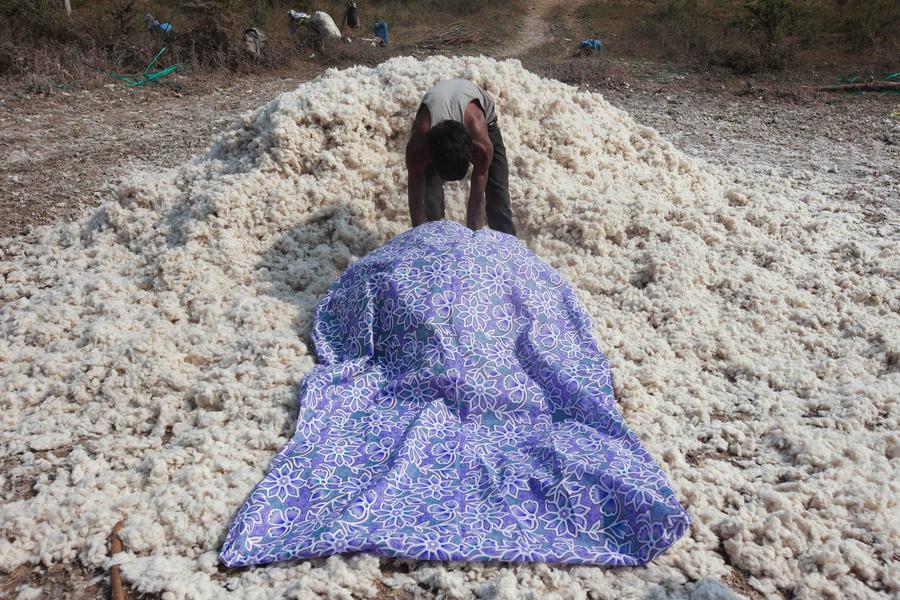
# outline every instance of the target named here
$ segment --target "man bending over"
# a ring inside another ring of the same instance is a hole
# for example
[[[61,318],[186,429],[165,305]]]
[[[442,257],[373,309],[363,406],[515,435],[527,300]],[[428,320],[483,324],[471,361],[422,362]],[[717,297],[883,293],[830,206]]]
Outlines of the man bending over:
[[[512,235],[516,233],[513,225],[508,187],[508,165],[493,98],[484,90],[467,80],[453,79],[438,82],[424,97],[416,116],[406,151],[406,163],[408,171],[408,192],[410,216],[414,227],[425,222],[443,219],[445,212],[443,182],[464,179],[472,163],[471,185],[467,207],[466,223],[469,228],[477,230],[484,226],[485,217],[490,228]]]

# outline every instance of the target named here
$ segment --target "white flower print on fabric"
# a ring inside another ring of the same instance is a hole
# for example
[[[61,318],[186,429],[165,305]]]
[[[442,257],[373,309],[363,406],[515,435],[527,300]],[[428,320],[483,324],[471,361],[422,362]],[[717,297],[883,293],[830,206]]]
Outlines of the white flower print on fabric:
[[[300,515],[300,511],[295,508],[287,508],[283,510],[274,509],[269,512],[267,516],[268,529],[266,534],[271,537],[281,537],[290,531],[291,527],[298,519]]]
[[[292,470],[290,464],[286,463],[273,470],[267,478],[259,485],[265,492],[284,503],[290,498],[295,497],[299,494],[301,484],[298,477],[298,473]]]

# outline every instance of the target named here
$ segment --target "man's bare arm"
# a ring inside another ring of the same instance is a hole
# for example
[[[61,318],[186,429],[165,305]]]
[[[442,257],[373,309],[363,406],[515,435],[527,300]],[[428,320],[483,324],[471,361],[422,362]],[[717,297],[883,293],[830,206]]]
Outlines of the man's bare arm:
[[[428,159],[426,139],[427,132],[430,127],[430,114],[426,108],[421,107],[414,122],[410,138],[406,148],[406,164],[408,172],[408,199],[409,209],[412,226],[415,227],[426,222],[427,218],[425,211],[425,170],[429,163]]]
[[[482,150],[482,156],[486,158],[480,161],[476,155],[472,157],[475,162],[474,168],[472,170],[472,186],[469,190],[469,202],[466,206],[466,226],[473,231],[477,231],[483,227],[485,218],[484,209],[484,191],[487,186],[487,181],[488,169],[491,164],[489,156],[493,155],[493,150]]]
[[[488,135],[486,121],[480,107],[470,103],[465,116],[467,129],[472,139],[472,158],[473,166],[470,191],[467,207],[466,223],[469,228],[477,231],[485,226],[485,192],[489,169],[493,158],[493,146]]]

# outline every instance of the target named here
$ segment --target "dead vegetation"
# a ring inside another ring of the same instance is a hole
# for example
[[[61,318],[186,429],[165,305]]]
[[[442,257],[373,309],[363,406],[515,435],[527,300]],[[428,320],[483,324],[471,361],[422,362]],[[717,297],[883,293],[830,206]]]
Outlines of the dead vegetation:
[[[536,72],[569,84],[581,87],[590,87],[608,89],[630,85],[634,78],[630,69],[622,62],[601,54],[576,54],[571,56],[551,57],[530,57],[525,63],[528,68]]]
[[[894,0],[669,0],[663,2],[637,2],[626,0],[589,0],[578,7],[574,15],[583,33],[610,39],[609,49],[617,54],[689,64],[726,67],[737,73],[752,73],[785,69],[831,65],[894,69],[900,52],[900,4]]]
[[[488,52],[506,39],[527,34],[519,26],[530,4],[520,0],[498,5],[466,0],[383,0],[360,3],[360,28],[342,30],[354,43],[321,45],[307,35],[289,32],[287,9],[325,10],[341,25],[345,0],[321,0],[309,6],[285,0],[71,0],[72,14],[67,16],[59,0],[0,0],[0,75],[19,84],[27,93],[46,93],[113,82],[110,73],[139,74],[161,47],[168,48],[157,65],[160,69],[177,63],[180,73],[227,71],[231,76],[290,68],[300,60],[326,66],[371,65],[399,53]],[[589,0],[553,8],[553,13],[565,13],[561,34],[572,38],[572,47],[583,37],[597,37],[606,41],[605,59],[534,52],[532,57],[568,83],[583,84],[590,80],[615,85],[627,80],[627,73],[609,60],[651,59],[689,65],[720,67],[741,74],[824,67],[850,72],[896,70],[900,47],[900,4],[894,0],[666,0],[662,2],[639,2],[632,0]],[[371,24],[379,18],[389,23],[391,42],[388,48],[375,48],[359,38],[372,37]],[[258,56],[246,51],[243,32],[252,25],[266,32],[266,42]],[[173,25],[172,33],[146,30],[146,13]]]
[[[290,68],[294,63],[311,61],[328,66],[343,66],[356,63],[373,64],[403,51],[455,52],[472,48],[484,38],[480,23],[494,35],[511,29],[524,2],[519,0],[499,6],[465,0],[411,2],[407,0],[382,0],[360,4],[360,28],[342,27],[344,35],[354,38],[352,44],[322,44],[303,28],[296,32],[289,32],[287,10],[324,10],[341,26],[346,4],[345,0],[322,0],[310,5],[283,0],[107,0],[100,1],[72,0],[72,16],[67,15],[58,0],[0,0],[0,75],[21,85],[27,93],[46,93],[113,82],[110,74],[140,74],[160,48],[167,48],[156,67],[161,69],[177,63],[181,73],[226,71],[236,75]],[[373,38],[372,25],[378,19],[389,23],[391,44],[386,48],[375,49],[360,38]],[[265,45],[257,55],[247,51],[243,39],[244,31],[256,26],[266,33]],[[172,32],[146,29],[147,13],[172,26]]]
[[[470,25],[463,21],[456,21],[443,27],[426,27],[415,34],[415,40],[410,45],[420,50],[437,52],[445,48],[459,48],[469,44],[476,44],[479,40],[479,33]]]

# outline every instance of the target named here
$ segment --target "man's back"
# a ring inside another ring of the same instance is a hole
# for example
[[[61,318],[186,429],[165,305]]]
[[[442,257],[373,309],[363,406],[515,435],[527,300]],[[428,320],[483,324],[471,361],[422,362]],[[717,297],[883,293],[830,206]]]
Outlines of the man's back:
[[[476,102],[484,114],[486,122],[490,124],[497,119],[494,101],[490,94],[470,81],[463,79],[451,79],[438,82],[423,97],[422,104],[429,110],[432,127],[447,119],[463,123],[465,111],[471,102]]]

